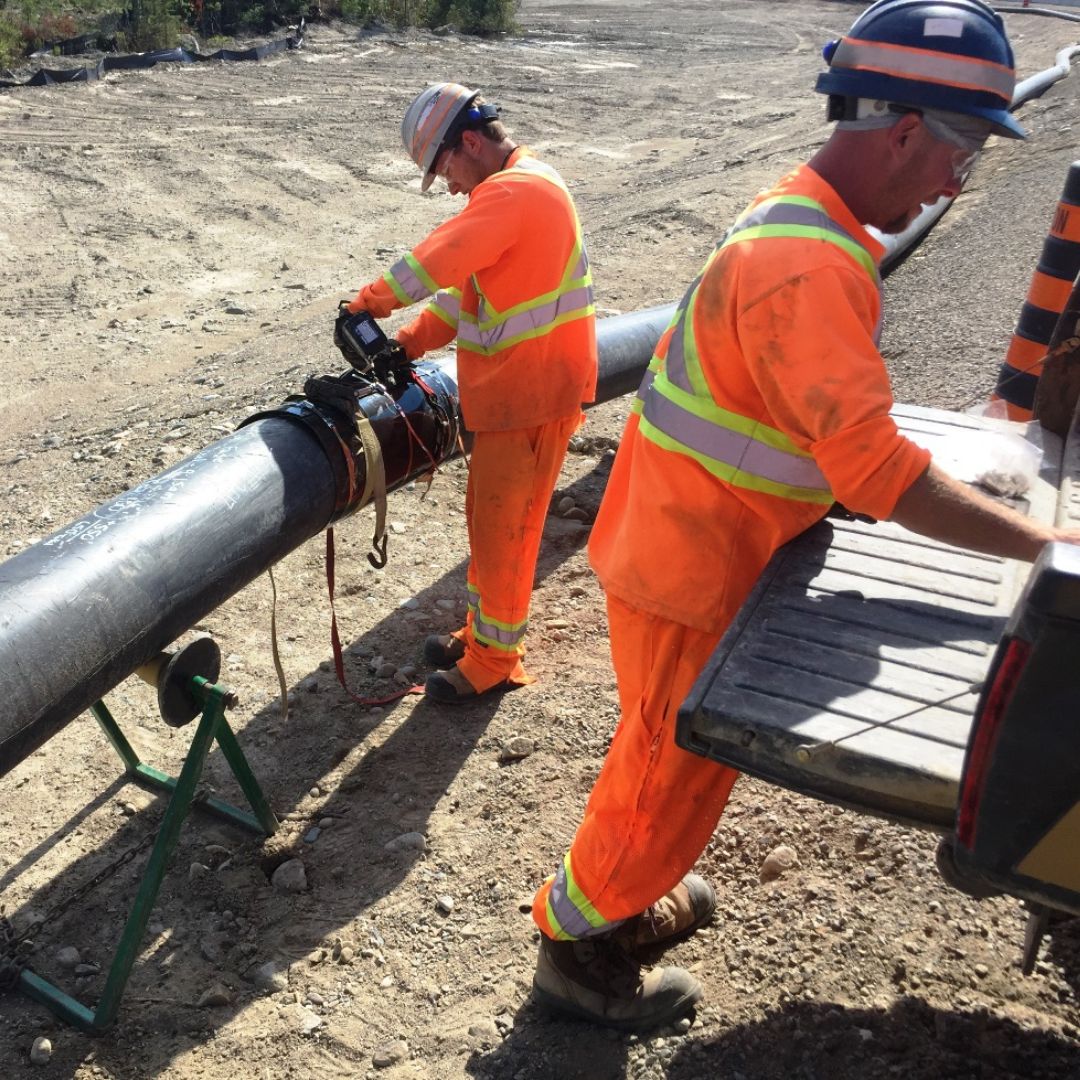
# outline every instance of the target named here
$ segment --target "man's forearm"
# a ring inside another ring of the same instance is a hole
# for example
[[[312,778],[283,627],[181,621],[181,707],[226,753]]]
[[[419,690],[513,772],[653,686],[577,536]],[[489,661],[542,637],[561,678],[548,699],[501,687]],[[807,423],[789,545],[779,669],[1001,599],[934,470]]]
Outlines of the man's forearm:
[[[971,489],[932,464],[899,499],[891,519],[911,531],[964,548],[1004,557],[1033,561],[1047,542],[1058,539],[1076,542],[1074,535],[1028,517]]]

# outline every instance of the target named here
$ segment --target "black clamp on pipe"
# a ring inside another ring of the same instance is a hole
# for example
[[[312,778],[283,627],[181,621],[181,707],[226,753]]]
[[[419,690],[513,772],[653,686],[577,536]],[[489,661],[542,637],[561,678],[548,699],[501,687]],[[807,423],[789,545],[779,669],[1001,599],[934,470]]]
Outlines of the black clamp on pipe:
[[[290,397],[283,405],[248,416],[239,426],[243,427],[263,418],[278,418],[292,421],[312,433],[325,454],[334,476],[335,504],[331,524],[355,510],[365,485],[366,463],[357,433],[355,413],[362,413],[371,424],[383,454],[387,487],[391,489],[429,471],[454,454],[462,429],[457,386],[452,378],[437,362],[414,365],[415,379],[393,388],[369,381],[352,369],[341,374],[314,377],[305,384],[305,396]]]

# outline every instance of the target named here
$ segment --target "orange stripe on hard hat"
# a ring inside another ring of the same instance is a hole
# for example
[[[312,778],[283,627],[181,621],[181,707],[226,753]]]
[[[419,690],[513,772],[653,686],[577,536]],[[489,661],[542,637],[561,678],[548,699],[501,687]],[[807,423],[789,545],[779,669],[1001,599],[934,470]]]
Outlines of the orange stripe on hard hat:
[[[466,88],[462,87],[463,92],[456,92],[453,97],[449,99],[444,108],[440,99],[429,118],[429,122],[425,127],[425,137],[419,150],[417,147],[417,141],[422,134],[419,125],[414,136],[414,143],[413,158],[417,161],[422,160],[424,155],[434,136],[438,131],[443,119],[460,99],[470,93]]]
[[[1066,279],[1058,278],[1040,271],[1036,270],[1033,275],[1030,287],[1026,298],[1028,303],[1045,310],[1059,313],[1063,311],[1072,290],[1073,283]]]
[[[1051,235],[1067,241],[1080,243],[1080,207],[1063,201],[1058,203],[1050,231]]]

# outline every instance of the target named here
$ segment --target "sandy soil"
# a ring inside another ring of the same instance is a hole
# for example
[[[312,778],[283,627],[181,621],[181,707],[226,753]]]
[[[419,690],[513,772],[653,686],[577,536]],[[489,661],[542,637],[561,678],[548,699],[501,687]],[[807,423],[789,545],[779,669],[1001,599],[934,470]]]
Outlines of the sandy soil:
[[[276,1080],[298,1077],[502,1078],[701,1077],[1080,1077],[1078,928],[1064,922],[1048,941],[1031,978],[1018,973],[1024,913],[1013,900],[977,903],[945,888],[932,866],[935,839],[744,780],[699,867],[722,892],[716,922],[672,954],[706,983],[706,997],[690,1028],[629,1038],[543,1016],[529,1001],[535,934],[522,906],[568,844],[617,717],[601,597],[583,554],[587,527],[552,515],[541,562],[529,641],[537,686],[451,714],[414,699],[370,712],[349,702],[331,673],[322,541],[313,541],[284,560],[276,575],[292,716],[281,721],[269,645],[270,586],[258,580],[199,625],[222,644],[226,679],[243,701],[232,720],[284,826],[265,846],[199,816],[187,823],[115,1030],[97,1041],[76,1034],[21,997],[0,1004],[0,1077],[28,1073],[31,1043],[44,1034],[55,1048],[42,1076]],[[810,93],[824,40],[849,26],[857,5],[689,0],[675,8],[634,0],[573,4],[526,0],[521,37],[493,43],[425,33],[362,34],[341,25],[312,27],[305,49],[261,64],[177,67],[113,76],[98,84],[12,91],[0,96],[0,265],[0,490],[0,555],[10,555],[298,390],[307,374],[341,367],[329,338],[333,308],[458,206],[444,191],[424,198],[397,136],[403,107],[429,78],[480,84],[517,134],[560,168],[577,196],[605,315],[677,298],[734,215],[756,190],[808,155],[825,135],[822,99]],[[1024,110],[1030,144],[992,144],[962,197],[933,235],[888,282],[885,351],[901,400],[957,407],[992,385],[1073,152],[1080,83],[1075,76]],[[83,717],[0,781],[0,894],[17,921],[46,908],[156,826],[160,800],[118,780],[117,761],[90,717]],[[396,685],[371,673],[380,657],[408,679],[424,635],[456,625],[464,579],[463,466],[449,465],[422,504],[416,489],[392,496],[392,562],[381,574],[366,566],[367,520],[339,528],[339,607],[353,686],[374,696]],[[34,966],[94,1002],[138,879],[130,867],[40,937]],[[596,409],[557,491],[592,518],[627,408],[625,400]],[[175,770],[187,735],[163,726],[145,687],[130,679],[107,698],[146,761]],[[1055,19],[1009,16],[1023,75],[1043,69],[1080,29]],[[272,889],[267,873],[289,856],[305,862],[308,890],[290,897]],[[757,877],[762,858],[781,842],[797,849],[800,865],[769,885]],[[502,754],[512,738],[530,740],[534,752],[508,764]],[[63,971],[61,949],[75,947],[87,969]],[[211,758],[211,781],[233,794],[222,762]],[[420,832],[424,851],[392,841]],[[215,986],[222,1005],[197,1004]]]

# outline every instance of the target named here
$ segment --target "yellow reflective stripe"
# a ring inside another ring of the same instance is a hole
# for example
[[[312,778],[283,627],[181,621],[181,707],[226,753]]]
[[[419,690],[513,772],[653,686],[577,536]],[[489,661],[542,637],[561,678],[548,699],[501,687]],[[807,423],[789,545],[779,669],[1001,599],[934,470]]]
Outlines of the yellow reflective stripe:
[[[741,220],[752,214],[759,214],[777,205],[798,205],[819,212],[828,219],[829,215],[822,203],[808,196],[794,195],[778,195],[764,200],[750,208],[740,216]]]
[[[502,312],[494,308],[490,300],[481,290],[474,274],[473,279],[477,294],[481,297],[486,308],[493,313],[491,318],[479,323],[481,329],[486,330],[513,316],[558,299],[561,295],[578,288],[592,285],[591,273],[587,267],[584,274],[576,277],[570,277],[581,258],[583,245],[579,231],[574,248],[561,276],[559,285],[549,292],[522,302]]]
[[[570,864],[570,852],[563,855],[563,868],[557,877],[562,877],[566,888],[565,895],[557,895],[557,878],[554,886],[548,894],[548,902],[545,906],[545,913],[558,941],[577,941],[583,934],[572,934],[565,926],[566,921],[581,923],[582,933],[588,928],[598,929],[607,926],[608,920],[596,910],[589,898],[578,887],[578,882],[573,879],[573,868]],[[559,919],[551,899],[552,895],[556,895],[560,906],[566,908],[564,919]]]
[[[664,372],[656,374],[652,384],[653,388],[679,406],[709,422],[752,438],[773,448],[799,457],[812,458],[812,454],[798,447],[789,437],[779,430],[719,406],[712,399],[704,400],[683,390],[671,382]]]
[[[549,893],[549,897],[546,904],[546,915],[549,926],[553,929],[555,940],[575,940],[571,935],[564,931],[560,923],[555,914]]]
[[[404,256],[403,259],[413,271],[423,286],[428,289],[431,294],[437,293],[440,287],[415,257],[410,253]]]
[[[393,275],[391,271],[387,271],[383,276],[383,280],[388,286],[402,305],[403,306],[409,306],[416,302],[413,298],[408,295]]]
[[[742,472],[736,467],[709,457],[684,445],[658,429],[639,413],[639,430],[643,436],[663,449],[692,458],[711,474],[733,486],[793,500],[826,505],[831,505],[835,500],[831,492],[799,487],[780,483]]]
[[[682,323],[681,334],[682,358],[688,381],[696,393],[711,400],[712,394],[704,374],[693,330],[694,323],[693,314],[696,305],[701,283],[711,264],[718,256],[723,244],[711,253],[700,275],[684,310],[677,310],[672,321],[677,322],[681,317]],[[674,333],[681,333],[677,328]]]
[[[518,653],[520,646],[520,642],[510,644],[504,643],[495,638],[485,634],[481,631],[477,630],[475,620],[471,631],[474,639],[488,646],[503,652],[512,653]]]
[[[428,313],[435,316],[452,328],[456,329],[458,324],[456,320],[439,305],[433,302],[426,309]]]
[[[584,919],[593,927],[599,927],[604,925],[608,922],[596,909],[577,884],[573,874],[569,851],[564,858],[564,865],[566,872],[567,896]]]
[[[476,607],[472,629],[473,635],[477,640],[505,652],[518,652],[527,629],[528,617],[515,624],[491,618],[484,612],[482,598]]]
[[[485,295],[484,302],[486,307],[495,313],[491,318],[477,322],[481,331],[487,331],[509,320],[514,317],[558,300],[562,296],[580,288],[591,286],[592,282],[590,273],[562,283],[556,288],[544,294],[518,304],[501,312],[497,312],[491,305],[489,300]]]
[[[498,345],[489,348],[471,341],[459,341],[459,346],[470,352],[485,356],[492,356],[524,341],[538,338],[549,334],[558,327],[563,324],[593,315],[595,311],[595,304],[590,304],[584,307],[563,314],[542,327],[531,330],[502,341]]]
[[[687,378],[696,395],[711,402],[712,394],[704,375],[693,330],[695,310],[700,288],[700,283],[694,290],[686,309],[681,329],[683,358]]]
[[[737,232],[726,240],[724,246],[761,238],[798,238],[818,240],[828,242],[843,250],[859,263],[872,278],[876,281],[876,267],[870,254],[859,244],[828,229],[816,226],[789,224],[750,226]]]
[[[516,633],[526,626],[529,620],[527,616],[523,619],[516,623],[510,623],[495,619],[487,615],[482,613],[482,617],[484,622],[505,631],[512,633]],[[481,613],[482,611],[482,602],[481,604]]]

